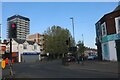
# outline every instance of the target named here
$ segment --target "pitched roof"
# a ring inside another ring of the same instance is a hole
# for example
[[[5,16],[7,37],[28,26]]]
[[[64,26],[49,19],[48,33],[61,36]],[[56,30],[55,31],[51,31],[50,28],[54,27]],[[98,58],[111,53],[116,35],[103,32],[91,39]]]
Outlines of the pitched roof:
[[[36,42],[32,41],[27,41],[22,39],[14,39],[17,43],[22,44],[26,41],[27,42],[29,43],[28,44],[32,45]]]
[[[120,5],[118,5],[114,10],[113,12],[120,10]]]
[[[36,42],[33,41],[26,41],[30,44],[32,45]]]
[[[117,6],[113,11],[104,15],[96,24],[100,21],[102,22],[103,21],[103,23],[106,16],[114,13],[118,13],[120,11],[120,5]],[[101,20],[103,20],[101,21]]]
[[[22,44],[26,41],[25,40],[19,39],[14,39],[17,43]]]

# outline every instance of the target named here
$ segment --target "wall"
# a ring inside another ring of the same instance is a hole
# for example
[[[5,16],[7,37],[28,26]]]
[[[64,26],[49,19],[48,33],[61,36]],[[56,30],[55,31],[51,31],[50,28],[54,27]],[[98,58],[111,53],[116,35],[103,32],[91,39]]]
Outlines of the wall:
[[[108,35],[113,34],[115,34],[116,33],[115,20],[116,17],[120,16],[120,10],[115,12],[109,13],[106,17],[106,21],[107,25],[106,23],[107,27],[106,25],[107,29],[107,33]]]
[[[109,41],[109,49],[110,61],[117,61],[117,57],[116,48],[115,41]]]
[[[27,49],[23,49],[23,46],[22,47],[22,51],[25,52],[40,52],[40,45],[39,47],[37,43],[34,43],[33,45],[29,45],[26,41],[24,44],[23,42],[23,45],[26,44],[27,45]],[[35,49],[34,51],[34,45],[36,45],[37,47],[36,51]]]
[[[25,40],[25,43],[21,44],[19,44],[15,41],[13,39],[12,46],[12,52],[18,52],[18,61],[21,62],[21,56],[23,53],[24,52],[30,52],[35,53],[36,52],[40,53],[40,46],[36,43],[35,43],[32,45],[28,44]],[[27,45],[27,49],[22,48],[24,47],[23,44],[26,44]],[[34,51],[34,45],[38,46],[37,47],[36,51],[35,49]],[[7,48],[8,50],[10,45],[8,43]],[[38,54],[38,56],[40,60],[40,56]]]
[[[12,43],[12,52],[18,52],[18,43],[17,42],[13,40]]]
[[[104,42],[106,43],[102,43],[102,59],[105,60],[109,60],[109,49],[108,45],[109,47],[108,42]]]
[[[102,54],[103,60],[117,61],[117,55],[115,45],[116,47],[115,42],[116,41],[111,41],[103,43],[102,44]]]

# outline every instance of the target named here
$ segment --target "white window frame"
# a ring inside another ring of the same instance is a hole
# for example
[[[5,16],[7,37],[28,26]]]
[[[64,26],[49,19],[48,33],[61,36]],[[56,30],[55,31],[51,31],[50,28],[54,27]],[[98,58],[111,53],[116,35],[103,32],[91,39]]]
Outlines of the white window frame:
[[[118,30],[120,34],[120,18],[118,21]]]
[[[27,49],[27,44],[23,44],[23,49]]]
[[[116,17],[115,20],[116,32],[117,34],[120,33],[120,22],[119,24],[120,20],[120,17]]]
[[[107,35],[106,25],[105,21],[102,25],[101,23],[102,34],[102,38],[103,37]],[[103,26],[104,26],[105,32],[104,34],[103,30]]]

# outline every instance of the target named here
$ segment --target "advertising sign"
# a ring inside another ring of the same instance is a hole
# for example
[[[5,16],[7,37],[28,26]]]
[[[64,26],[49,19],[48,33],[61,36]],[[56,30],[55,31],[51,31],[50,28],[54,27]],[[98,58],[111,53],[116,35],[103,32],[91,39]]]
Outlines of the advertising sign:
[[[120,34],[111,34],[113,35],[109,35],[102,38],[102,42],[105,42],[112,41],[120,39]]]

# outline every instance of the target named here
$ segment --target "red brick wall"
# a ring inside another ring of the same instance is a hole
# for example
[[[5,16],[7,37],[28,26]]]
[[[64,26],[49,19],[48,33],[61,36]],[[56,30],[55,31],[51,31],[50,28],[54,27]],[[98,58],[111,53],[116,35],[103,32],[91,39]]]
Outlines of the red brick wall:
[[[105,17],[106,24],[107,34],[108,35],[116,33],[115,20],[115,18],[120,16],[120,11],[115,11],[117,12],[113,12],[109,14]]]

